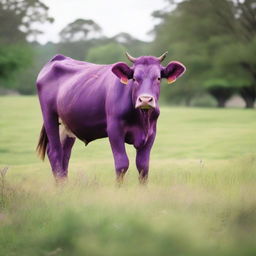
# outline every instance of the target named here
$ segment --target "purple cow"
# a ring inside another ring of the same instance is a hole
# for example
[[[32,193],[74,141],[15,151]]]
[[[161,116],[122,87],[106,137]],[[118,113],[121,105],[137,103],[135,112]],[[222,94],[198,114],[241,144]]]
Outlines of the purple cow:
[[[47,151],[53,174],[58,182],[68,176],[68,165],[72,148],[77,137],[87,145],[91,141],[108,136],[112,150],[114,159],[117,181],[121,183],[129,165],[129,161],[125,149],[125,143],[133,144],[137,151],[136,164],[139,174],[140,183],[145,183],[148,177],[150,152],[156,135],[156,124],[160,112],[158,102],[160,91],[160,83],[162,78],[166,78],[171,84],[186,71],[184,65],[176,61],[172,61],[165,68],[161,64],[168,52],[159,57],[145,56],[135,58],[126,53],[126,57],[134,64],[130,67],[125,63],[121,62],[109,65],[99,65],[75,60],[58,54],[46,64],[38,75],[37,88],[44,121],[37,149],[40,156],[43,160]]]

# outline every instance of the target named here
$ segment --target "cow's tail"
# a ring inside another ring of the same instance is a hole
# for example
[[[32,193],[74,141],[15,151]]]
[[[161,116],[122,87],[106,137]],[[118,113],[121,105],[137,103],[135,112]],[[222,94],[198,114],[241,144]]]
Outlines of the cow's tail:
[[[40,135],[38,143],[36,150],[40,158],[43,160],[45,159],[45,155],[47,147],[48,141],[48,139],[46,131],[44,125],[43,125],[41,129]]]

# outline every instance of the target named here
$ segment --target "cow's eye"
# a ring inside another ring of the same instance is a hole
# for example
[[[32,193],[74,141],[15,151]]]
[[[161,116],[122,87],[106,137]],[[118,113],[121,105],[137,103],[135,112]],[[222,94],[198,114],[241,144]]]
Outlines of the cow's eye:
[[[132,79],[135,83],[136,79],[135,78]]]
[[[158,77],[157,80],[160,81],[161,81],[161,77]]]

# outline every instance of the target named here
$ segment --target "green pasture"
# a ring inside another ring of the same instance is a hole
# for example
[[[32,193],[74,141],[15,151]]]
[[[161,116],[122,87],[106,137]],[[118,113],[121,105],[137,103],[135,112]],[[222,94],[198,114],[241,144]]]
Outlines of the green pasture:
[[[0,168],[9,167],[5,176],[2,170],[0,184],[0,256],[18,256],[51,256],[55,255],[66,256],[131,256],[191,256],[256,256],[256,111],[241,109],[213,109],[173,107],[162,106],[159,120],[157,137],[151,156],[149,182],[146,188],[138,185],[135,163],[135,152],[132,146],[127,145],[130,162],[130,168],[122,187],[118,188],[115,184],[115,177],[111,150],[107,138],[93,142],[86,147],[81,141],[76,142],[70,162],[69,182],[63,186],[55,187],[48,161],[41,162],[36,155],[35,150],[42,122],[41,114],[37,97],[0,96]]]

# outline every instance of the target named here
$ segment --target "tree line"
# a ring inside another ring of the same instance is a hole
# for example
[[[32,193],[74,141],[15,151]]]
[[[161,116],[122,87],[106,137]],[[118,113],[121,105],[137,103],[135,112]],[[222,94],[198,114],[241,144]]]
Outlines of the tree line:
[[[126,61],[124,53],[127,49],[133,56],[148,55],[160,55],[164,50],[169,50],[169,59],[182,61],[188,67],[186,75],[171,88],[167,85],[162,86],[162,95],[164,100],[170,103],[191,105],[195,104],[209,106],[214,98],[218,107],[224,107],[227,101],[235,94],[240,95],[244,101],[247,108],[253,108],[256,97],[256,0],[186,0],[182,1],[166,0],[168,6],[163,10],[157,10],[151,15],[159,22],[150,32],[154,37],[153,42],[145,42],[137,39],[126,33],[122,33],[110,38],[105,36],[100,26],[90,19],[78,19],[68,25],[59,32],[60,41],[56,43],[48,43],[42,46],[37,42],[37,38],[42,32],[35,28],[35,23],[55,22],[53,18],[49,16],[49,8],[39,0],[0,0],[0,87],[14,90],[24,94],[35,94],[35,82],[38,71],[54,54],[59,53],[81,60],[103,64],[113,63],[119,61]]]

